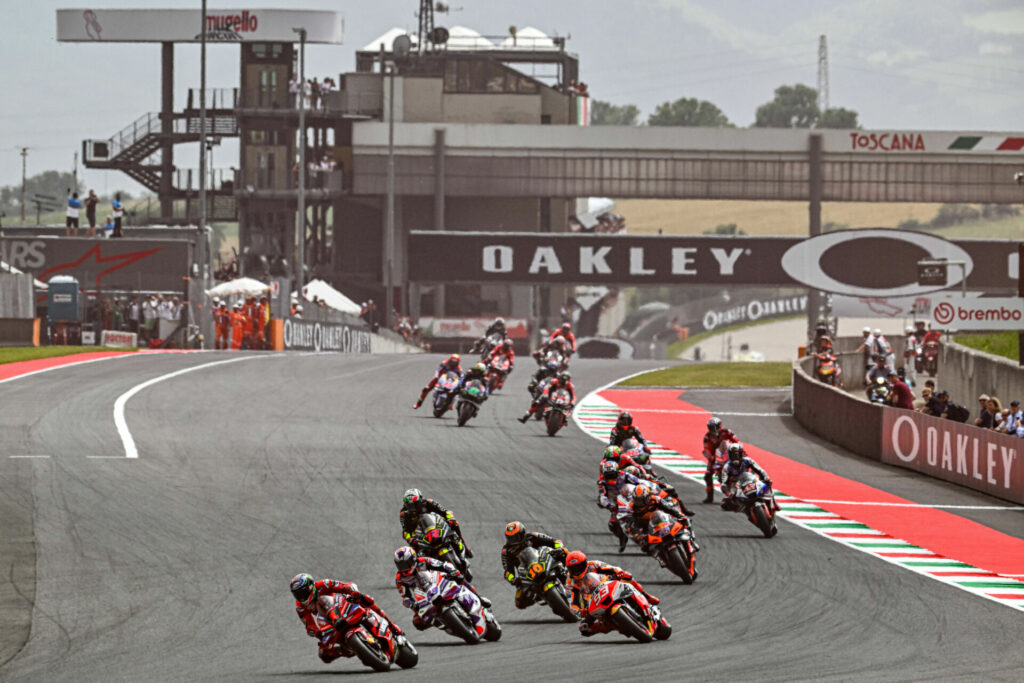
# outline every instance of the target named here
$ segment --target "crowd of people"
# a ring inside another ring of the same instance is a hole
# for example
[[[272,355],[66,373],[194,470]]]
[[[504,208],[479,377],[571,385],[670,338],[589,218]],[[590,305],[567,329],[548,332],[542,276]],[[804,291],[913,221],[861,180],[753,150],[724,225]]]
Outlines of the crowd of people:
[[[80,212],[84,207],[89,226],[84,236],[105,238],[110,237],[123,237],[122,221],[124,214],[124,206],[122,202],[120,193],[116,193],[111,204],[111,213],[106,218],[104,225],[97,230],[97,207],[101,201],[94,190],[90,190],[84,201],[79,198],[79,193],[68,188],[67,192],[66,225],[66,236],[79,236]]]
[[[87,308],[85,322],[91,324],[94,330],[100,331],[104,330],[130,332],[137,334],[140,345],[146,345],[151,340],[159,339],[158,320],[180,321],[185,305],[178,296],[165,296],[159,293],[143,297],[112,296],[93,300]]]
[[[326,107],[326,96],[338,90],[338,86],[332,77],[324,77],[320,82],[315,78],[309,78],[301,86],[298,76],[293,75],[289,83],[289,92],[292,106],[298,107],[300,94],[304,99],[305,107],[314,109]]]
[[[1010,400],[1009,407],[1003,408],[1000,398],[982,393],[978,398],[978,416],[971,422],[970,417],[970,409],[952,401],[949,392],[945,389],[937,391],[933,380],[926,380],[922,389],[921,397],[914,402],[914,409],[925,414],[969,424],[1019,438],[1024,438],[1024,413],[1021,409],[1021,402],[1017,399]]]
[[[270,307],[267,296],[260,296],[258,302],[256,296],[250,296],[229,306],[228,302],[219,298],[213,298],[211,310],[216,330],[215,348],[219,350],[270,349],[269,337]]]

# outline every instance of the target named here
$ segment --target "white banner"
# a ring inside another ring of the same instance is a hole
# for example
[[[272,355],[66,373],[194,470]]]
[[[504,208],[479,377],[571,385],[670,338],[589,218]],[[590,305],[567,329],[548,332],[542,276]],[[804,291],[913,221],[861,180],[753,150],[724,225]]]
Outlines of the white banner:
[[[200,28],[202,16],[200,9],[166,10],[151,10],[63,9],[57,11],[57,40],[67,42],[199,42],[203,32]],[[342,44],[343,22],[340,14],[333,11],[301,11],[269,9],[207,9],[206,41],[227,42],[275,42],[298,43],[300,38],[293,28],[306,28],[308,43]]]
[[[838,317],[879,318],[901,319],[914,317],[923,319],[928,317],[935,305],[942,301],[964,301],[964,296],[959,292],[935,292],[916,296],[894,297],[857,297],[841,295],[832,295],[832,312]],[[970,300],[979,297],[984,293],[977,291],[968,291],[966,295]]]
[[[137,347],[137,336],[135,333],[107,330],[103,330],[101,336],[101,346],[118,347]]]
[[[436,338],[466,338],[475,339],[483,336],[489,326],[494,322],[494,318],[486,317],[462,318],[438,318],[423,316],[420,320],[420,325],[428,336]],[[507,336],[514,339],[527,337],[529,332],[529,321],[524,318],[505,318]]]
[[[940,302],[932,308],[931,325],[933,329],[951,330],[1024,330],[1024,298],[1018,297],[1001,298],[953,299]]]

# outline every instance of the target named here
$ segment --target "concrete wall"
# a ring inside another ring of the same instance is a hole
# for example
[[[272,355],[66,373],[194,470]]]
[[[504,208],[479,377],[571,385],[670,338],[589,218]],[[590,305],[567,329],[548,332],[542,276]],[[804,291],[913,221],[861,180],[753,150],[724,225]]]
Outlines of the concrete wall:
[[[975,350],[955,343],[944,341],[940,349],[938,373],[938,387],[948,389],[953,401],[969,408],[974,418],[977,411],[977,397],[983,393],[999,398],[1004,407],[1009,407],[1009,402],[1014,399],[1024,401],[1024,371],[1016,361]]]
[[[541,120],[541,95],[507,94],[460,94],[450,93],[443,96],[443,116],[440,120],[451,123],[539,124]]]
[[[843,391],[819,382],[813,378],[813,358],[806,358],[793,363],[793,409],[796,420],[805,428],[818,436],[860,455],[876,460],[880,460],[880,452],[883,408],[851,397]]]
[[[444,112],[442,86],[444,81],[440,78],[404,77],[399,80],[402,84],[402,98],[401,117],[396,112],[396,120],[402,120],[408,122],[436,122],[444,120]],[[399,100],[396,96],[396,106]]]
[[[408,354],[423,353],[423,349],[379,334],[370,333],[370,352],[374,354]]]

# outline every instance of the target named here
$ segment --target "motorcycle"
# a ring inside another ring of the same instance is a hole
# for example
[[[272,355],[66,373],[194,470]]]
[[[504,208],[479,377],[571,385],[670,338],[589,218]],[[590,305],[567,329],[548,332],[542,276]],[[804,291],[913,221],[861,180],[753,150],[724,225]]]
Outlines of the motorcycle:
[[[645,596],[635,589],[631,584],[613,579],[604,579],[596,573],[588,572],[581,581],[581,590],[585,591],[588,597],[586,607],[587,616],[594,621],[602,622],[623,634],[644,643],[648,643],[655,639],[666,640],[671,636],[671,625],[662,617],[659,609],[649,603]]]
[[[688,521],[678,521],[662,510],[657,510],[652,514],[648,524],[647,540],[662,565],[681,578],[684,584],[691,584],[699,577],[694,565],[695,548],[692,541],[692,536]]]
[[[565,586],[566,572],[564,565],[553,557],[550,548],[544,547],[538,549],[528,545],[518,556],[519,574],[521,581],[521,590],[530,595],[538,602],[547,604],[555,614],[567,622],[573,622],[577,620],[569,605],[569,596]]]
[[[939,350],[939,342],[932,340],[924,342],[923,349],[923,369],[930,377],[934,377],[937,373],[937,366]]]
[[[535,374],[532,376],[531,381],[528,386],[528,390],[531,394],[534,400],[542,393],[550,381],[558,372],[558,364],[554,361],[542,364]]]
[[[433,414],[435,418],[441,418],[451,405],[457,395],[460,376],[454,371],[446,371],[438,380],[434,391]]]
[[[460,393],[456,407],[456,411],[458,416],[457,421],[458,426],[464,426],[469,420],[477,415],[480,407],[489,394],[482,380],[474,379],[463,387]]]
[[[872,403],[884,405],[888,405],[892,387],[883,377],[877,377],[873,384],[869,386],[867,393],[868,400]]]
[[[621,447],[622,455],[630,457],[636,462],[645,466],[649,463],[650,449],[646,446],[641,446],[639,442],[633,438],[629,438],[624,440]]]
[[[477,339],[474,343],[470,350],[471,353],[478,352],[481,354],[481,359],[485,358],[504,338],[500,332],[495,332],[491,334]]]
[[[821,382],[833,386],[839,386],[838,380],[840,371],[834,355],[830,353],[817,353],[818,362],[816,372],[817,379]]]
[[[511,363],[507,356],[501,355],[497,355],[491,359],[489,363],[487,379],[488,388],[492,393],[502,388],[505,381],[511,370]]]
[[[417,529],[411,543],[418,552],[444,562],[448,562],[455,566],[465,577],[467,581],[473,581],[469,562],[465,555],[465,545],[444,519],[434,513],[428,512],[420,515],[417,525]]]
[[[477,644],[482,639],[489,641],[498,641],[502,634],[501,627],[491,611],[483,606],[478,596],[463,586],[435,571],[422,571],[417,574],[421,585],[413,590],[415,601],[406,599],[402,602],[414,611],[423,622],[433,625],[470,644]]]
[[[571,413],[573,406],[570,393],[567,389],[559,387],[555,391],[549,398],[548,404],[544,411],[544,418],[547,428],[547,432],[549,436],[555,436],[560,429],[565,426],[568,417]]]
[[[362,663],[378,672],[388,671],[394,662],[403,668],[412,668],[418,663],[418,652],[405,636],[394,633],[387,621],[375,612],[348,600],[340,594],[321,596],[318,600],[318,622],[321,626],[321,642],[334,641],[336,647],[342,656],[359,658]]]
[[[774,494],[771,488],[752,472],[747,472],[740,476],[735,486],[735,494],[722,502],[723,509],[728,509],[745,514],[752,523],[760,529],[766,538],[773,538],[778,532],[775,516],[778,506],[774,498]]]

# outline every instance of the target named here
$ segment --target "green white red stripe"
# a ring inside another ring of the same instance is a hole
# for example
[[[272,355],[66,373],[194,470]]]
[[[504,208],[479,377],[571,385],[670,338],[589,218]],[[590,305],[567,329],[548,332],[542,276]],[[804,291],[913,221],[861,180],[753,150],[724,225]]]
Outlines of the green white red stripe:
[[[1017,152],[1024,150],[1024,137],[996,136],[986,136],[982,135],[974,136],[958,136],[946,149],[962,151],[987,152],[994,151]]]

